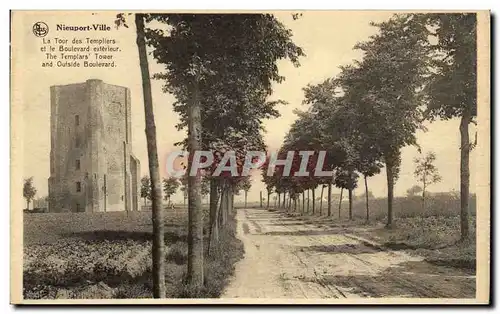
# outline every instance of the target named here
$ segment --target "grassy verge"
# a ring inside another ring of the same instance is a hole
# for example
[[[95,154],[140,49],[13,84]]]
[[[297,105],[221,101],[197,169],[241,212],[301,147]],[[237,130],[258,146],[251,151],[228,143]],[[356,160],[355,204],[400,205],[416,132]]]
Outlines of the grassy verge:
[[[401,218],[397,220],[397,228],[390,230],[384,228],[380,228],[373,231],[378,241],[382,243],[387,247],[394,250],[403,249],[412,251],[424,257],[428,261],[435,264],[466,269],[474,271],[476,266],[476,230],[475,225],[476,221],[475,217],[471,217],[470,222],[470,236],[468,240],[464,241],[460,241],[460,216],[448,217],[433,216],[426,217]]]
[[[357,234],[380,243],[385,247],[392,250],[405,250],[411,254],[417,254],[424,257],[426,261],[434,264],[464,269],[468,272],[475,272],[476,264],[476,215],[470,216],[470,235],[468,240],[460,242],[460,218],[455,212],[453,216],[451,210],[444,211],[442,214],[430,215],[437,210],[432,208],[425,212],[418,211],[416,204],[413,209],[408,211],[404,217],[396,216],[394,229],[385,229],[386,217],[380,214],[374,215],[377,219],[371,219],[368,223],[359,215],[353,215],[354,220],[348,221],[345,214],[339,221],[338,214],[330,217],[307,214],[303,215],[297,212],[286,213],[288,215],[301,220],[306,224],[322,225],[326,227],[343,228],[347,232]],[[377,208],[377,212],[381,212],[381,208]]]
[[[25,299],[88,298],[152,298],[151,259],[151,236],[150,213],[136,213],[129,215],[122,213],[108,213],[111,215],[101,215],[86,214],[67,218],[65,214],[41,214],[25,219],[25,243],[24,252],[23,291]],[[205,286],[199,291],[190,291],[183,285],[187,266],[187,212],[167,212],[165,224],[165,235],[166,251],[165,258],[166,290],[168,298],[212,298],[220,296],[234,271],[234,264],[243,257],[243,245],[235,236],[236,223],[234,217],[230,217],[227,228],[220,233],[220,250],[205,259]],[[41,227],[45,234],[38,232]],[[79,224],[74,221],[87,222]]]

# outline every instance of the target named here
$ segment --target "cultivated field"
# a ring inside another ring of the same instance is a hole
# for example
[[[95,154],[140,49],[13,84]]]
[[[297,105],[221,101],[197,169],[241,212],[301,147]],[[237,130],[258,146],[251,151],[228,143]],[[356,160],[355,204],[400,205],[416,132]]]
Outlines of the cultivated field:
[[[24,214],[24,269],[23,273],[24,297],[28,299],[55,298],[152,298],[151,263],[151,241],[152,235],[151,212],[107,212],[109,213]],[[221,234],[221,243],[227,249],[219,251],[212,257],[206,259],[206,286],[203,291],[195,293],[184,289],[183,281],[186,270],[187,256],[187,213],[185,209],[166,209],[165,230],[166,256],[166,275],[167,297],[218,297],[222,291],[233,271],[233,264],[243,256],[243,246],[234,236],[234,221],[225,233]]]

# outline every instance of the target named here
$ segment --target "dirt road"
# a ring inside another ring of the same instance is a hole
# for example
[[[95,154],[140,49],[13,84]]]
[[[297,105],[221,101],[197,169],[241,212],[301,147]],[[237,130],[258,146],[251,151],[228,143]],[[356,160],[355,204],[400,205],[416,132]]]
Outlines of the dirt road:
[[[311,298],[395,297],[448,298],[475,298],[475,276],[462,270],[427,263],[420,257],[405,251],[393,251],[382,248],[377,244],[357,236],[344,228],[316,226],[282,214],[259,209],[243,209],[238,211],[238,235],[245,245],[245,257],[236,266],[235,276],[222,297],[227,298]]]

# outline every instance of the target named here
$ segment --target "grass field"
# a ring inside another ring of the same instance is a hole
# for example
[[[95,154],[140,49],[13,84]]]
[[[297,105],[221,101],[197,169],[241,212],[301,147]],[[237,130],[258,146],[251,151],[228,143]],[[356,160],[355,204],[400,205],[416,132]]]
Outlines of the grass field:
[[[24,214],[24,240],[23,291],[25,299],[57,298],[152,298],[151,261],[151,241],[152,235],[151,212],[110,212],[106,213],[90,213]],[[233,264],[243,257],[243,245],[234,235],[235,225],[234,218],[230,220],[227,230],[221,233],[220,241],[224,249],[205,259],[205,288],[201,291],[188,291],[184,286],[183,281],[185,276],[187,259],[187,213],[185,209],[166,209],[165,230],[166,256],[166,281],[167,297],[218,297],[222,292],[234,270]]]
[[[400,218],[423,217],[439,216],[446,217],[452,217],[460,214],[460,200],[459,195],[449,194],[436,195],[427,197],[426,202],[426,208],[424,211],[422,205],[422,200],[420,196],[408,197],[395,197],[393,203],[393,210],[394,216]],[[369,198],[369,204],[370,218],[376,220],[381,220],[387,218],[387,198]],[[366,219],[366,203],[363,197],[354,198],[352,211],[354,219]],[[345,194],[341,206],[340,213],[341,219],[348,219],[348,209],[349,203]],[[338,198],[332,198],[332,217],[339,217],[339,202]],[[470,214],[475,217],[476,199],[475,195],[472,195],[469,201]],[[327,215],[327,200],[322,201],[322,215]],[[320,212],[320,201],[316,200],[315,206],[317,216]],[[256,208],[261,206],[258,202],[248,203],[248,207]],[[302,199],[298,203],[298,211],[301,211]],[[312,210],[312,200],[309,207],[310,214]],[[242,204],[235,204],[237,208],[243,207]],[[269,206],[274,207],[274,201],[272,201]],[[262,207],[266,207],[265,201]]]

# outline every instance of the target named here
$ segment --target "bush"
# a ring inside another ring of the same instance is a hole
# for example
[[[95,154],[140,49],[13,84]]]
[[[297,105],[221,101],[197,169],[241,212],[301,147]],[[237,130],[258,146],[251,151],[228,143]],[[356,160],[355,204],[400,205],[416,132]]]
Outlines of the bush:
[[[165,259],[168,261],[171,261],[179,265],[182,265],[187,263],[188,246],[186,242],[183,242],[179,241],[167,247],[167,251]]]
[[[235,265],[244,255],[244,250],[243,243],[235,237],[236,221],[233,213],[228,219],[226,227],[220,230],[219,239],[219,248],[213,251],[213,255],[205,256],[204,263],[204,286],[200,289],[195,289],[183,283],[179,287],[176,294],[171,297],[180,298],[218,298],[223,292],[235,270]],[[207,246],[208,243],[208,236],[204,239]],[[209,252],[208,251],[206,246],[205,252]]]

